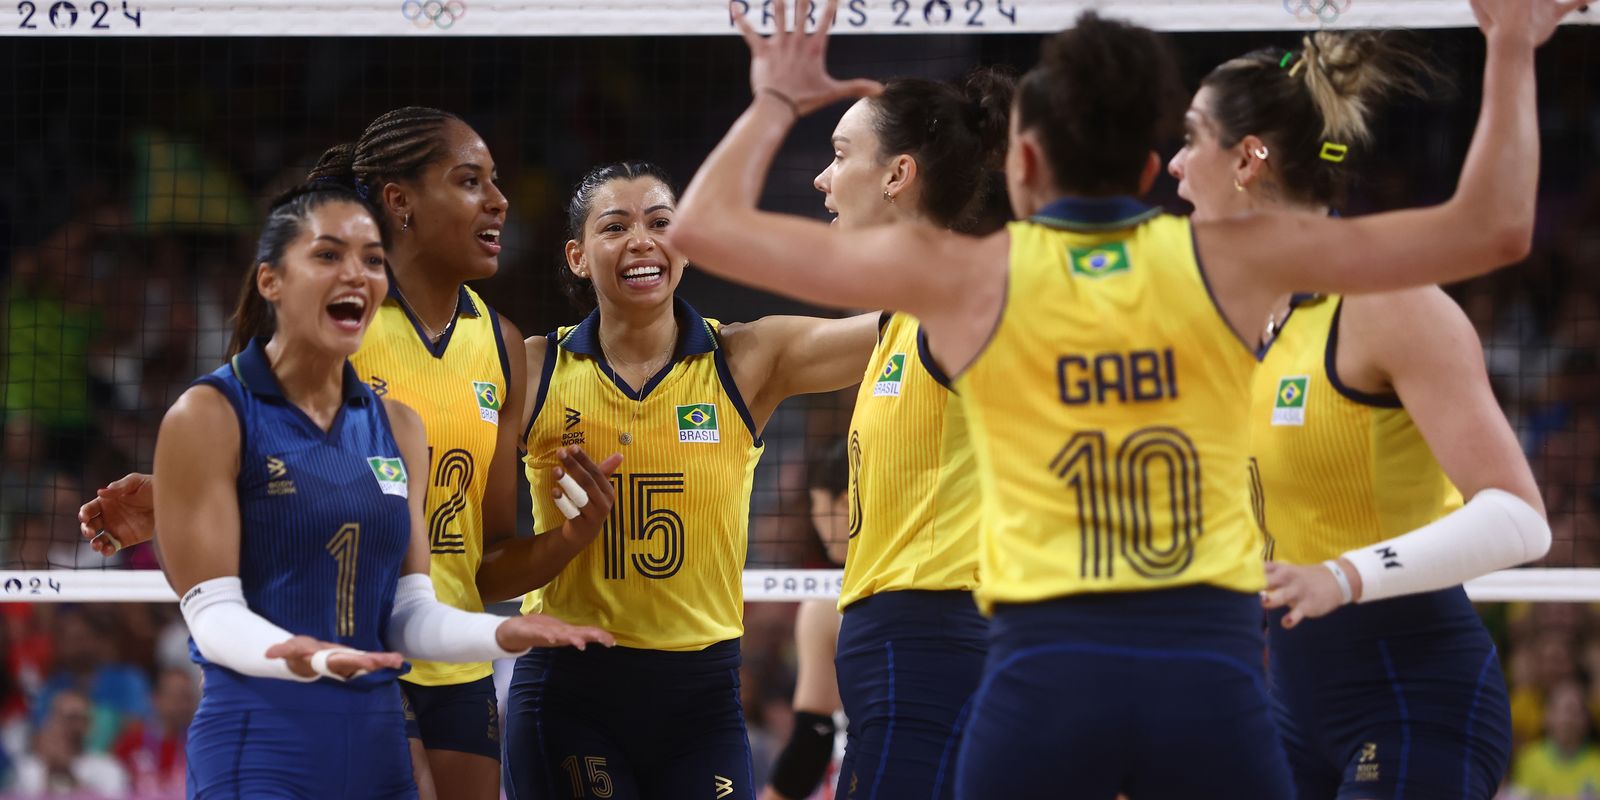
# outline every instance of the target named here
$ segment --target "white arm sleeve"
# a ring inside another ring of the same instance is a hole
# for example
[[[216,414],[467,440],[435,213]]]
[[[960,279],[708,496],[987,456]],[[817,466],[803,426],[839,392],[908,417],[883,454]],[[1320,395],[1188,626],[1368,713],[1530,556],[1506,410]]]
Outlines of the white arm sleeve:
[[[414,572],[399,579],[393,608],[387,629],[387,645],[405,656],[422,660],[461,663],[478,662],[519,656],[529,651],[512,652],[503,649],[497,644],[496,631],[505,618],[491,614],[467,612],[441,603],[437,600],[430,576]]]
[[[1496,570],[1509,568],[1543,557],[1550,547],[1551,531],[1545,518],[1520,497],[1499,489],[1485,489],[1453,513],[1406,534],[1343,554],[1360,573],[1363,585],[1360,603],[1448,588]]]
[[[249,608],[242,593],[242,582],[236,575],[208,580],[196,585],[182,598],[180,608],[196,646],[207,661],[249,676],[307,682],[316,680],[316,676],[303,677],[292,672],[284,659],[268,659],[264,653],[272,646],[290,640],[295,635],[272,623]]]

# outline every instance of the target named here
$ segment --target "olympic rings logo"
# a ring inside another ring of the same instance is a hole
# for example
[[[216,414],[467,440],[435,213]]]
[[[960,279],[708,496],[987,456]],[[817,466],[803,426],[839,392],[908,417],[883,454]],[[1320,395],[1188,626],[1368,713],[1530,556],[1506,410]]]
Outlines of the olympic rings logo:
[[[1283,10],[1302,22],[1319,21],[1325,24],[1330,24],[1334,22],[1353,5],[1354,0],[1282,0]]]
[[[401,15],[420,29],[436,27],[440,30],[448,30],[467,14],[467,4],[462,0],[405,0],[401,4]]]

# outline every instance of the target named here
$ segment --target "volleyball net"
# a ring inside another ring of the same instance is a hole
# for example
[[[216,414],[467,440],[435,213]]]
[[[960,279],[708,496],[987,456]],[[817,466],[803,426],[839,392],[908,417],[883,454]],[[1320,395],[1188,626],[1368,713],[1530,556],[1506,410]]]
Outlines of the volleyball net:
[[[398,105],[431,105],[457,112],[486,137],[511,204],[499,275],[475,288],[527,335],[579,320],[558,289],[567,191],[589,166],[621,159],[652,159],[685,180],[747,101],[747,55],[730,15],[771,28],[771,1],[633,0],[257,0],[253,2],[40,0],[0,3],[0,110],[0,306],[5,363],[0,364],[0,600],[171,600],[148,546],[134,547],[108,562],[80,544],[73,513],[94,488],[131,471],[148,471],[160,416],[190,381],[222,361],[233,297],[246,269],[266,198],[301,179],[323,149],[355,138],[369,120]],[[1600,486],[1600,240],[1582,220],[1600,218],[1600,116],[1594,112],[1600,65],[1600,10],[1582,13],[1539,55],[1545,164],[1537,254],[1524,266],[1452,289],[1479,330],[1496,388],[1545,489],[1557,542],[1542,567],[1489,577],[1470,588],[1481,599],[1599,600]],[[1379,147],[1352,165],[1366,176],[1351,213],[1438,200],[1452,188],[1472,125],[1483,50],[1466,0],[1131,0],[1091,3],[1044,0],[844,0],[829,57],[839,75],[954,77],[982,64],[1031,65],[1042,33],[1061,29],[1086,7],[1173,33],[1192,86],[1209,66],[1263,44],[1296,45],[1303,30],[1376,26],[1430,29],[1420,38],[1461,90],[1388,110],[1378,124]],[[814,529],[812,493],[848,423],[855,390],[787,400],[769,422],[752,504],[746,594],[753,601],[830,596],[839,584]],[[831,160],[829,135],[842,107],[803,119],[778,157],[763,206],[822,216],[812,177]],[[690,269],[679,292],[709,316],[733,322],[773,313],[827,313],[709,279]],[[1172,182],[1163,178],[1152,197],[1180,211]]]

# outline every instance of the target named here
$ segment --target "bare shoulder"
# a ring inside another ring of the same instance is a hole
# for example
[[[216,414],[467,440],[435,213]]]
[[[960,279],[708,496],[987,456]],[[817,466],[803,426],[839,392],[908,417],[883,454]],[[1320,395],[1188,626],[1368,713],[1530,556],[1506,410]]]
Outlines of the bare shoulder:
[[[220,434],[225,431],[236,437],[238,429],[237,417],[231,403],[218,388],[202,383],[189,387],[169,409],[163,419],[162,430],[192,429]]]
[[[524,347],[526,364],[529,369],[529,374],[536,374],[542,367],[549,345],[549,338],[545,335],[534,335],[522,339]]]
[[[384,397],[383,402],[394,435],[398,440],[405,436],[416,435],[425,435],[424,424],[419,414],[412,408],[396,399]]]
[[[1384,341],[1390,347],[1406,349],[1424,347],[1442,340],[1453,340],[1464,336],[1476,343],[1476,334],[1464,312],[1452,298],[1436,285],[1395,291],[1344,297],[1341,312],[1341,340],[1356,336]]]

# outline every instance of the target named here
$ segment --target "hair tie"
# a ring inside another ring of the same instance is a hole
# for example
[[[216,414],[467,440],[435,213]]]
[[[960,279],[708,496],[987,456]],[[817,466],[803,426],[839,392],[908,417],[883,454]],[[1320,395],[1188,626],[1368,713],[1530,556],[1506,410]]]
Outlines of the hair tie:
[[[361,199],[365,200],[369,199],[370,189],[367,184],[358,182],[356,186],[356,192]]]
[[[1349,148],[1347,145],[1326,141],[1321,144],[1320,159],[1334,163],[1342,163],[1345,159]]]
[[[1291,78],[1295,77],[1300,70],[1305,66],[1306,60],[1303,54],[1290,69],[1288,74]]]
[[[1287,68],[1291,59],[1295,56],[1292,51],[1288,51],[1283,56],[1279,64],[1279,68]]]

